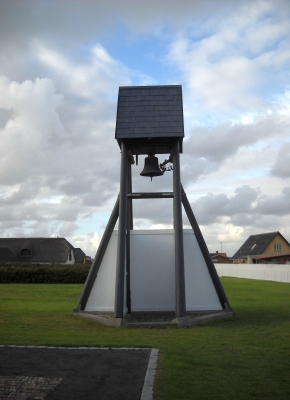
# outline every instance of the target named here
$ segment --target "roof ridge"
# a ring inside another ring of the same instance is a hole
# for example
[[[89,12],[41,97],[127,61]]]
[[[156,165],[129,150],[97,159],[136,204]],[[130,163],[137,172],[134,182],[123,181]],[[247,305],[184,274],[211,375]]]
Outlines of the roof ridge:
[[[156,88],[163,87],[161,88],[166,87],[182,87],[182,85],[148,85],[140,86],[134,85],[136,86],[132,85],[134,86],[119,86],[119,88],[127,88],[125,89],[130,88],[130,89],[133,88]]]

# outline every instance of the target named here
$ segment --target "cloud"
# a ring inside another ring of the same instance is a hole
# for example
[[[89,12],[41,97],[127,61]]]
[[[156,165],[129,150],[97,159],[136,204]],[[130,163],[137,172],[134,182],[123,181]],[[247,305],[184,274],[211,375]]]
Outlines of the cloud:
[[[73,233],[79,228],[78,225],[75,224],[71,222],[67,221],[62,224],[58,231],[59,236],[64,237],[70,236]]]
[[[99,36],[105,32],[113,30],[115,25],[120,21],[130,27],[134,34],[159,34],[164,24],[169,24],[176,29],[181,29],[182,26],[192,24],[192,19],[212,17],[229,13],[236,7],[226,0],[207,0],[206,6],[202,0],[183,0],[182,7],[173,0],[166,0],[166,9],[163,1],[149,0],[137,0],[133,2],[129,0],[105,0],[101,1],[85,0],[81,3],[77,1],[71,2],[69,6],[64,2],[53,0],[49,2],[36,2],[32,0],[21,1],[16,0],[9,4],[1,1],[1,9],[2,20],[0,31],[2,37],[9,32],[8,41],[17,45],[22,46],[25,42],[26,37],[40,36],[44,39],[50,38],[51,43],[57,46],[64,44],[71,47],[74,42],[75,46],[92,41],[95,35]],[[252,3],[248,0],[244,0],[245,4]],[[17,30],[12,28],[17,26]]]
[[[110,174],[114,180],[117,175],[114,154],[118,155],[118,149],[113,138],[116,103],[112,101],[112,97],[116,98],[118,86],[116,80],[128,82],[123,69],[109,57],[105,50],[100,47],[93,49],[94,56],[90,64],[85,67],[76,66],[62,56],[53,53],[52,59],[58,60],[54,65],[48,64],[51,70],[51,78],[37,78],[33,81],[26,81],[22,83],[14,82],[5,77],[1,77],[0,84],[1,89],[0,100],[0,107],[13,112],[1,132],[2,146],[0,182],[4,184],[12,184],[19,183],[32,178],[40,180],[45,185],[66,194],[70,193],[94,191],[92,183],[96,172],[110,179]],[[55,85],[62,90],[61,94],[57,92]],[[102,161],[111,158],[111,162],[106,163]],[[64,61],[58,64],[60,58]],[[107,187],[111,186],[108,181]]]
[[[127,68],[119,62],[111,57],[101,44],[97,43],[91,47],[85,64],[76,64],[70,61],[64,56],[58,52],[49,48],[41,43],[35,42],[35,56],[43,66],[49,69],[51,73],[54,73],[54,78],[56,82],[61,81],[61,85],[72,95],[78,98],[86,98],[91,101],[108,95],[108,93],[116,92],[116,88],[121,81],[125,85],[130,83],[129,79],[125,77],[128,73]]]
[[[211,193],[201,197],[192,204],[192,208],[196,214],[200,224],[205,225],[217,222],[219,222],[221,217],[229,217],[229,219],[237,214],[239,215],[243,215],[254,212],[253,204],[257,199],[259,195],[259,191],[248,186],[249,185],[244,185],[244,186],[236,189],[234,196],[230,198],[224,194],[215,195]]]
[[[245,148],[252,153],[254,146],[264,146],[272,141],[271,157],[273,159],[277,158],[273,167],[273,174],[286,177],[289,170],[287,161],[288,153],[288,144],[284,142],[287,138],[290,127],[290,116],[282,115],[276,112],[269,115],[262,115],[254,118],[250,124],[226,122],[213,127],[193,127],[190,136],[185,139],[184,144],[184,151],[182,171],[183,175],[183,179],[185,183],[195,182],[200,176],[208,174],[218,170],[226,160],[232,159]]]
[[[197,32],[182,34],[173,41],[168,52],[167,60],[177,66],[180,70],[188,84],[190,91],[187,98],[191,97],[191,119],[199,113],[211,115],[211,118],[232,117],[243,112],[260,112],[271,104],[270,97],[275,84],[276,92],[280,92],[288,81],[287,76],[284,72],[290,60],[289,41],[290,34],[289,11],[283,16],[280,9],[270,2],[252,2],[251,4],[243,3],[230,14],[226,14],[223,19],[217,20],[206,21],[200,27],[200,31],[204,33],[204,37],[196,39]]]
[[[228,196],[223,193],[215,195],[211,193],[201,197],[192,203],[192,208],[198,219],[200,225],[207,225],[226,222],[235,226],[253,226],[262,218],[269,216],[279,217],[282,216],[289,216],[290,188],[287,187],[282,190],[282,193],[275,196],[268,196],[261,193],[260,189],[254,189],[247,185],[235,189],[234,196]]]
[[[267,215],[282,216],[289,215],[290,193],[290,187],[284,187],[282,193],[274,196],[261,196],[257,204],[256,208],[260,215]]]
[[[48,79],[36,79],[35,82],[27,81],[20,84],[16,82],[11,82],[5,77],[0,77],[0,107],[7,110],[12,110],[12,115],[6,123],[5,127],[0,131],[2,144],[0,152],[1,157],[0,180],[0,184],[13,184],[22,182],[35,173],[39,173],[39,169],[35,169],[35,164],[38,163],[40,168],[45,164],[47,153],[51,147],[50,142],[53,141],[61,146],[67,139],[64,128],[55,109],[61,104],[62,96],[56,94],[53,83]]]
[[[290,176],[290,143],[288,142],[289,143],[284,143],[279,152],[279,154],[271,171],[272,175],[282,178],[289,178]]]
[[[85,66],[80,66],[54,52],[46,49],[49,61],[39,58],[50,71],[50,78],[38,78],[21,82],[12,81],[4,76],[0,76],[0,104],[2,119],[0,134],[2,146],[0,151],[1,159],[0,183],[2,194],[0,198],[0,212],[3,216],[2,221],[17,221],[17,227],[8,234],[23,232],[46,235],[71,235],[79,229],[77,222],[85,214],[100,207],[118,193],[119,163],[119,149],[114,137],[117,88],[117,80],[128,82],[125,69],[112,59],[100,45],[92,49],[92,60]],[[5,227],[2,223],[2,231],[5,236]],[[23,230],[19,231],[21,225]]]
[[[119,148],[114,138],[118,86],[136,84],[183,84],[185,127],[184,152],[181,157],[182,180],[206,239],[217,251],[220,241],[227,242],[233,253],[249,235],[259,230],[279,230],[286,234],[290,222],[287,207],[289,196],[289,91],[289,23],[290,9],[288,1],[245,1],[238,3],[225,0],[183,0],[182,7],[174,0],[167,0],[165,13],[163,1],[123,0],[69,2],[14,1],[0,2],[0,134],[1,138],[0,161],[0,235],[5,236],[64,236],[93,256],[119,190]],[[172,227],[172,201],[134,201],[135,227],[140,228]],[[172,191],[172,172],[151,182],[139,176],[144,163],[140,156],[139,167],[133,166],[133,191]],[[154,53],[154,62],[147,57]]]
[[[231,225],[239,227],[246,227],[255,225],[260,226],[266,223],[260,223],[261,219],[271,216],[275,218],[285,216],[289,216],[290,189],[286,187],[281,193],[274,196],[264,195],[259,188],[253,188],[248,185],[244,185],[235,189],[233,195],[228,195],[224,193],[215,194],[211,193],[201,196],[191,203],[192,209],[200,225],[204,226],[218,224]],[[142,228],[147,221],[151,221],[152,225],[172,225],[173,221],[172,200],[140,200],[133,203],[134,215],[138,219],[137,227]]]
[[[86,255],[93,257],[95,257],[96,251],[98,247],[100,240],[100,235],[96,232],[88,232],[84,235],[76,235],[72,236],[66,235],[67,240],[75,246],[81,248],[84,252],[84,248],[86,251]]]

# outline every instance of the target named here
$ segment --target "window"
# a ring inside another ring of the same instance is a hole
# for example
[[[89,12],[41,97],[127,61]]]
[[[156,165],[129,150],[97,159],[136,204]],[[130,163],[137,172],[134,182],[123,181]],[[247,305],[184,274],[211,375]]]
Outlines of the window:
[[[282,249],[282,245],[280,244],[274,244],[274,251],[281,251]]]
[[[21,251],[21,255],[30,255],[31,254],[29,249],[22,249]]]
[[[255,248],[256,244],[254,244],[251,249],[252,250]]]

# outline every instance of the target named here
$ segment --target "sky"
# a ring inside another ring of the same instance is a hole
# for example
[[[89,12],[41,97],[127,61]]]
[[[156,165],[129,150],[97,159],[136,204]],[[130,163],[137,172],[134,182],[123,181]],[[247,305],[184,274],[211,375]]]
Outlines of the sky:
[[[278,231],[290,242],[290,0],[121,0],[0,0],[0,237],[65,237],[74,247],[80,247],[87,255],[94,256],[119,191],[120,150],[115,139],[116,110],[119,86],[182,85],[184,113],[185,134],[181,164],[181,180],[210,252],[222,251],[231,257],[250,235]],[[141,200],[134,202],[134,229],[172,229],[172,199],[157,200]],[[140,176],[144,162],[140,156],[138,166],[133,166],[133,191],[172,191],[172,171],[151,180]],[[184,229],[189,227],[188,219],[183,215]],[[159,163],[168,157],[160,154]]]

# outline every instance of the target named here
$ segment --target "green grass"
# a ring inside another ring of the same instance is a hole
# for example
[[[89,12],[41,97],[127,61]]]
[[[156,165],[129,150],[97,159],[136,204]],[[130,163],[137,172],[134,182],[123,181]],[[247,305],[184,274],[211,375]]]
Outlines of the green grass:
[[[155,400],[195,399],[239,400],[262,399],[290,399],[290,284],[231,278],[223,278],[222,282],[235,313],[234,318],[204,326],[188,328],[138,328],[126,327],[114,328],[101,325],[93,321],[80,318],[72,315],[72,309],[75,307],[83,285],[0,284],[0,344],[29,345],[84,346],[113,346],[156,347],[160,349],[157,373],[154,389]]]

